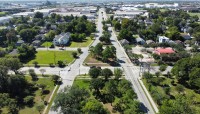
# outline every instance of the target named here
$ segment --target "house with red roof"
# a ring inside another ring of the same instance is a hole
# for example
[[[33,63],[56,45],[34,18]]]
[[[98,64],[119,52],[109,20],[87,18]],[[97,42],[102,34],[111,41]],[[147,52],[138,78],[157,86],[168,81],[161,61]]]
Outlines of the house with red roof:
[[[154,53],[159,55],[164,54],[171,54],[176,52],[171,48],[169,47],[167,48],[156,48],[154,51]]]

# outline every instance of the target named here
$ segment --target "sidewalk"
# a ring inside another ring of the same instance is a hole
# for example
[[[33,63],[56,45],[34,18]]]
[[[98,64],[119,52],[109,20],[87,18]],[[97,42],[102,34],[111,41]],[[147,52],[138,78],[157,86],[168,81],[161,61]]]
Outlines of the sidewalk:
[[[160,112],[159,111],[156,104],[155,103],[152,98],[145,86],[141,80],[142,79],[138,79],[139,82],[143,89],[145,93],[148,98],[149,102],[150,100],[151,105],[156,113]]]

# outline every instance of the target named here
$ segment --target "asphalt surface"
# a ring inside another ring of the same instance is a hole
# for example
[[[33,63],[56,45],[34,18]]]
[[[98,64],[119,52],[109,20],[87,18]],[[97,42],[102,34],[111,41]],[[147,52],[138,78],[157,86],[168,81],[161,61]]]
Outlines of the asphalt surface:
[[[60,87],[58,91],[58,92],[64,88],[68,86],[72,86],[74,80],[77,75],[79,75],[81,67],[81,66],[83,63],[85,59],[88,55],[89,53],[88,51],[89,47],[87,47],[87,48],[82,51],[84,52],[80,55],[79,59],[78,59],[70,66],[63,69],[64,70],[59,71],[59,73],[62,79],[63,84]],[[102,16],[101,11],[104,9],[100,9],[99,12],[98,20],[97,25],[97,31],[96,36],[97,36],[91,46],[95,46],[98,42],[99,44],[99,36],[103,35],[102,34]],[[57,114],[59,113],[51,110],[50,110],[49,114]]]
[[[118,43],[117,37],[114,31],[115,30],[112,30],[112,34],[111,38],[112,44],[116,47],[117,53],[117,58],[119,59],[121,67],[124,69],[124,72],[126,76],[126,79],[130,81],[132,83],[133,87],[134,90],[138,97],[138,100],[143,104],[142,107],[142,109],[146,112],[144,113],[153,114],[155,113],[149,101],[148,100],[148,99],[145,94],[145,93],[142,88],[138,80],[139,78],[140,80],[140,74],[139,76],[140,69],[136,66],[133,65],[125,52],[124,49],[119,42]]]

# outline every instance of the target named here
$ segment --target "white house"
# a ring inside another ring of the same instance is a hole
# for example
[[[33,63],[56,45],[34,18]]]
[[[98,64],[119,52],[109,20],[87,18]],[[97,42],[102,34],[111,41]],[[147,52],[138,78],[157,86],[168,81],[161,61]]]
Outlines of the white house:
[[[159,43],[163,43],[168,42],[171,40],[167,37],[163,36],[158,36]]]
[[[62,33],[59,35],[55,36],[55,38],[53,40],[54,45],[61,46],[61,45],[65,45],[69,42],[70,38],[70,33],[68,32],[66,33]]]

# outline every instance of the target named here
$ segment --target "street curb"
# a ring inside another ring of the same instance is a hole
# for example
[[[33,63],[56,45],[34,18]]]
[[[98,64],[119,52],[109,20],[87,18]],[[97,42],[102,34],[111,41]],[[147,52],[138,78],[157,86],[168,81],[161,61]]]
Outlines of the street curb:
[[[147,97],[147,98],[149,101],[151,105],[152,106],[155,113],[158,113],[159,111],[154,101],[146,88],[143,83],[139,78],[138,81],[142,88],[145,93],[145,94]]]
[[[151,104],[154,111],[154,112],[158,113],[159,111],[156,105],[155,104],[155,103],[152,98],[151,96],[146,89],[147,88],[143,85],[144,84],[140,82],[142,80],[139,80],[139,84],[140,84],[146,94],[145,94],[150,103]],[[124,53],[128,59],[128,61],[132,63],[130,60],[130,59],[126,52],[123,50]],[[119,46],[123,47],[118,40],[119,39],[116,39],[116,40],[119,45]],[[116,38],[117,36],[113,27],[112,28],[113,33],[114,31],[114,35],[116,35]]]
[[[60,87],[57,84],[56,87],[54,89],[48,101],[49,104],[51,102],[51,100],[54,100],[52,98],[55,93],[56,89]],[[47,112],[46,112],[48,108],[48,107],[51,107],[51,106],[49,106],[50,104],[46,105],[45,109],[44,110],[42,114],[46,114]],[[52,105],[52,104],[51,105]]]

